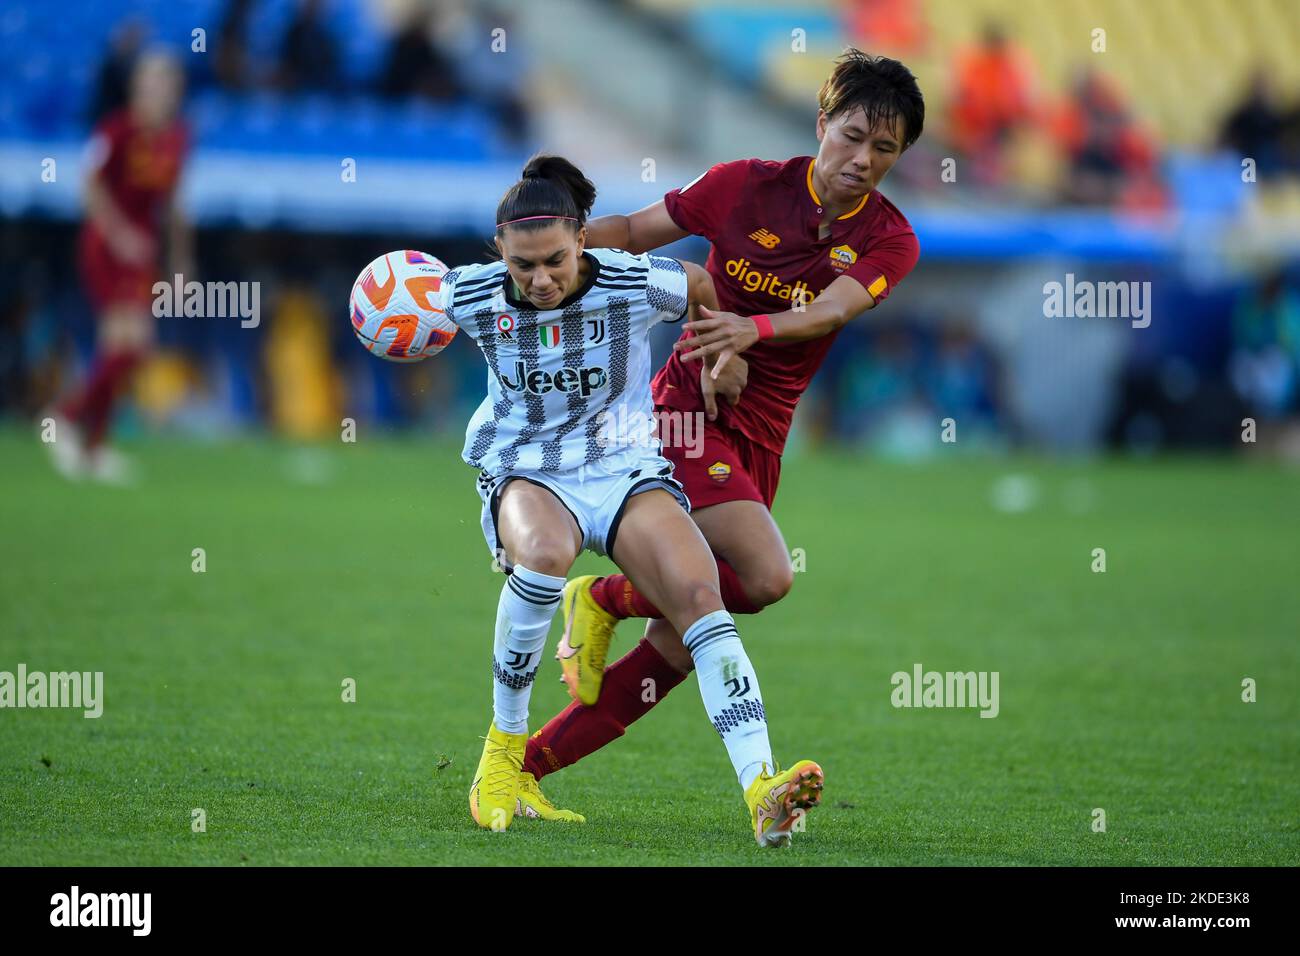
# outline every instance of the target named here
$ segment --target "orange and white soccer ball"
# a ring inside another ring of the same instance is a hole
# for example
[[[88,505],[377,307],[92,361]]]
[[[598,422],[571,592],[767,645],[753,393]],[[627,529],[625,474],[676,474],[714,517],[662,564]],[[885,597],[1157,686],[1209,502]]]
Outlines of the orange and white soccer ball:
[[[437,354],[452,341],[458,328],[446,317],[442,304],[442,278],[449,268],[437,258],[419,251],[399,250],[378,257],[363,270],[354,284],[350,298],[351,322],[356,335],[371,354],[393,362],[415,362]]]

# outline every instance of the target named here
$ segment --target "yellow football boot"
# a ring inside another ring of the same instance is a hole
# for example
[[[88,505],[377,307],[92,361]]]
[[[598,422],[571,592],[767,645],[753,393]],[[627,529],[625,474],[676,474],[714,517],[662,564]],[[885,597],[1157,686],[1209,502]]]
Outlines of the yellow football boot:
[[[745,795],[757,843],[763,847],[780,847],[789,845],[793,831],[803,829],[802,820],[806,811],[819,804],[824,782],[824,773],[815,761],[803,760],[796,763],[787,771],[768,774],[765,769],[747,788]]]
[[[553,821],[580,823],[586,823],[584,816],[571,810],[557,808],[542,792],[538,780],[530,773],[525,771],[520,774],[516,811],[517,816]]]
[[[511,734],[500,731],[493,722],[485,739],[485,747],[472,784],[469,796],[471,815],[480,827],[502,832],[508,827],[515,813],[527,738],[527,733]]]
[[[592,585],[601,578],[595,574],[570,579],[564,587],[562,602],[564,632],[556,654],[562,668],[562,678],[568,687],[570,696],[588,707],[596,703],[600,693],[607,655],[618,620],[598,605],[591,594]]]

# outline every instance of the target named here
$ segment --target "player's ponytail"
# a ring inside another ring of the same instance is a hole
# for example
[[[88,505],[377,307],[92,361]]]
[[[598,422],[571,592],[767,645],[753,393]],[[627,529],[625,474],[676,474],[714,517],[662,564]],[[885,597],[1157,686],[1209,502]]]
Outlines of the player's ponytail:
[[[508,190],[498,206],[496,218],[498,236],[504,228],[532,230],[549,227],[558,219],[569,222],[575,232],[584,226],[596,197],[596,187],[574,164],[562,157],[550,155],[535,155],[527,163],[518,182]]]

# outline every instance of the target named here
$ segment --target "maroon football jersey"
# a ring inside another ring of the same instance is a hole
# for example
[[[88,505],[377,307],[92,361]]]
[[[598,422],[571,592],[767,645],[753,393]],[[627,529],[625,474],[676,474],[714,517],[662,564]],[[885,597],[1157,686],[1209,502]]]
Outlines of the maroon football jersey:
[[[879,303],[913,268],[920,254],[916,237],[904,216],[877,191],[870,192],[857,207],[834,221],[828,238],[818,238],[823,209],[812,182],[813,156],[780,162],[751,159],[718,164],[690,184],[665,194],[666,210],[680,228],[709,239],[713,244],[705,267],[714,280],[721,308],[744,316],[789,311],[796,296],[810,302],[842,274],[855,278]],[[742,355],[749,363],[748,383],[737,407],[719,401],[719,421],[778,454],[783,450],[796,405],[837,335],[833,333],[813,340],[786,343],[769,340],[756,343]],[[684,410],[703,410],[699,362],[683,363],[676,351],[652,381],[656,404]]]
[[[178,183],[189,146],[188,130],[180,119],[159,130],[151,130],[137,123],[126,109],[107,117],[96,130],[89,149],[88,167],[99,172],[111,199],[131,223],[148,232],[156,241],[160,239],[164,223],[162,215]]]

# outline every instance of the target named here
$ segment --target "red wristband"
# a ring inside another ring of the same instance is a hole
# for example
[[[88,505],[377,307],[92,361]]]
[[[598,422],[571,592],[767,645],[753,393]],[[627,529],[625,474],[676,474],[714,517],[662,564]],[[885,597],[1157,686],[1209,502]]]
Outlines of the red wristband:
[[[772,324],[770,317],[765,314],[750,317],[757,327],[759,341],[773,337],[775,333]]]

